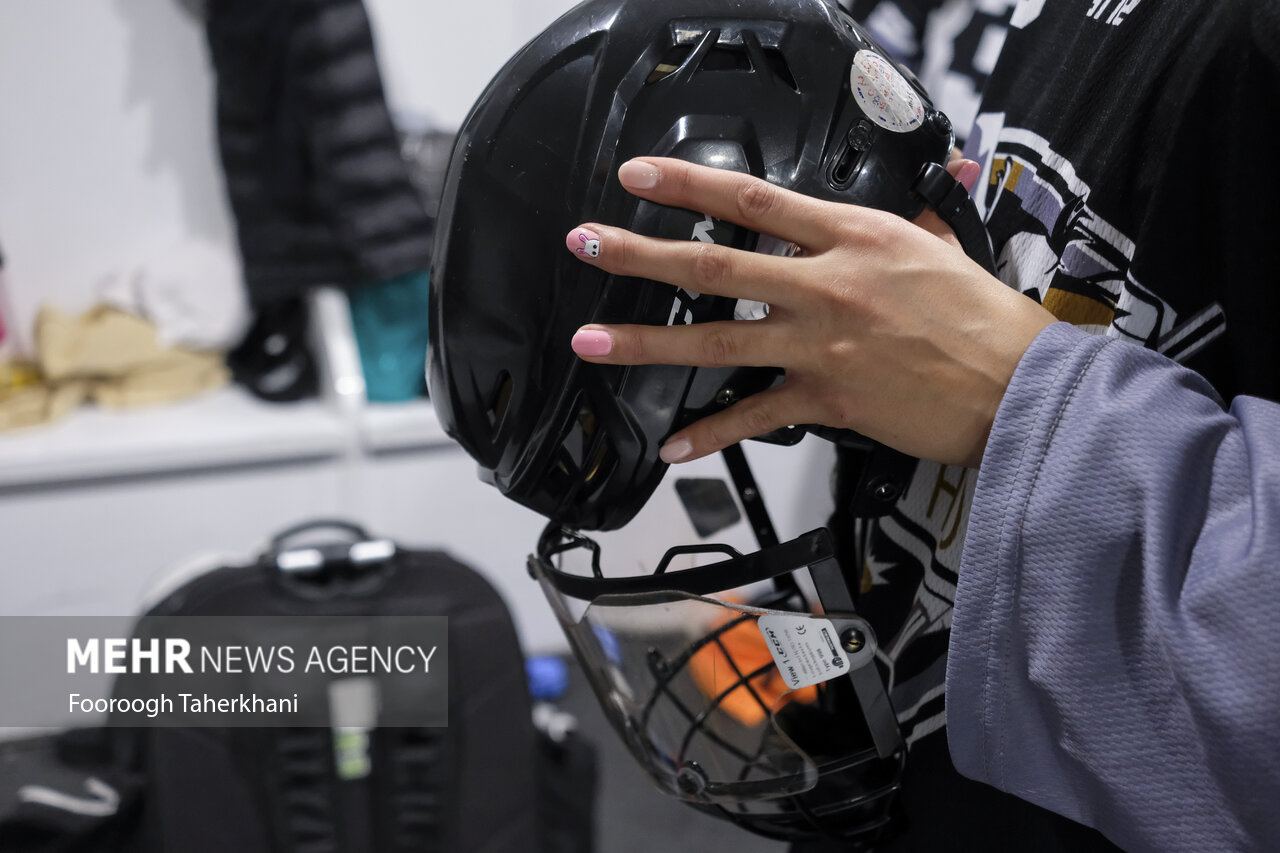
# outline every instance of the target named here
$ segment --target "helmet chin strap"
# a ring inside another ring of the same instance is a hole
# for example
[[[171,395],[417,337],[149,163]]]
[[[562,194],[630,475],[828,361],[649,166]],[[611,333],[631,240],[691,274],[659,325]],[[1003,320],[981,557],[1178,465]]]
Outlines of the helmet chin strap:
[[[940,164],[929,162],[921,171],[912,185],[912,190],[932,207],[943,221],[953,229],[965,253],[990,273],[995,276],[994,258],[989,236],[982,222],[974,202],[968,191]]]

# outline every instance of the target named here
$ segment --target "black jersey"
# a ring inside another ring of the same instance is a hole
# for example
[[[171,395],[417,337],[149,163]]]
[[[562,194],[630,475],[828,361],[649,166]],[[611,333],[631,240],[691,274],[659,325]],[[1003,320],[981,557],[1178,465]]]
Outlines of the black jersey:
[[[1280,111],[1280,5],[1274,0],[1057,0],[1020,0],[1010,11],[999,57],[987,78],[964,153],[983,167],[974,193],[995,246],[999,278],[1045,305],[1062,320],[1153,349],[1205,375],[1226,400],[1240,393],[1280,399],[1280,166],[1273,151]],[[892,513],[860,522],[854,563],[863,565],[860,610],[875,626],[891,697],[911,755],[902,799],[913,827],[902,849],[1106,849],[1101,838],[955,774],[946,751],[944,682],[951,613],[976,471],[922,462]],[[992,3],[950,1],[932,4],[953,16],[962,5],[979,12]]]

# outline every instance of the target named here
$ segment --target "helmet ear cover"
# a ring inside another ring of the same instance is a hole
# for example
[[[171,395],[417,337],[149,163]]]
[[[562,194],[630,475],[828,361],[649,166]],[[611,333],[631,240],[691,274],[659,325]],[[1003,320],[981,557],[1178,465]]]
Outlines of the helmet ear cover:
[[[718,0],[590,0],[565,15],[518,53],[487,87],[459,132],[443,195],[433,263],[428,374],[430,393],[444,427],[479,463],[482,478],[516,501],[575,529],[616,529],[635,516],[666,471],[658,447],[673,431],[782,380],[779,369],[596,365],[579,361],[566,342],[586,323],[676,324],[733,318],[736,300],[680,291],[666,284],[611,275],[561,249],[565,232],[582,222],[602,221],[657,238],[707,241],[749,251],[781,251],[776,240],[696,212],[652,204],[628,193],[616,179],[617,166],[636,156],[666,156],[742,172],[818,198],[867,205],[912,217],[924,208],[912,185],[926,164],[945,165],[953,142],[950,126],[901,68],[893,72],[900,93],[915,110],[909,131],[876,123],[850,83],[856,60],[871,56],[882,73],[894,67],[862,29],[826,0],[745,0],[727,7]],[[799,429],[774,438],[795,442]]]

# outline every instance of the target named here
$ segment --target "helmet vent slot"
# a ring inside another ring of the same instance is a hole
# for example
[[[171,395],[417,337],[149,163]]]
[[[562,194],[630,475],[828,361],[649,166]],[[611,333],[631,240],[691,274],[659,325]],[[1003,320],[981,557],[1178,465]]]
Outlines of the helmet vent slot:
[[[674,45],[668,49],[646,79],[646,85],[654,83],[678,70],[687,59],[693,48],[692,44]]]
[[[830,182],[833,188],[839,190],[847,189],[858,175],[874,142],[875,127],[867,120],[863,118],[851,128],[846,137],[831,169]]]
[[[568,425],[561,443],[559,456],[570,463],[568,467],[575,473],[586,468],[589,463],[589,455],[594,448],[598,425],[596,415],[588,404],[584,403],[579,408],[576,418]]]
[[[744,46],[719,44],[707,51],[699,68],[702,71],[750,71],[755,70]]]
[[[501,424],[508,408],[511,399],[513,388],[513,380],[511,374],[504,370],[500,374],[490,395],[490,402],[486,412],[490,427],[496,430]]]
[[[584,467],[583,478],[584,483],[591,484],[598,478],[602,481],[606,479],[608,474],[612,472],[614,457],[610,444],[605,437],[601,435]]]
[[[580,499],[590,494],[590,489],[607,480],[616,462],[616,455],[606,435],[601,431],[597,416],[588,403],[579,405],[577,416],[568,426],[560,445],[555,454],[551,476],[578,482],[587,489],[578,493]]]
[[[716,43],[703,50],[698,51],[701,55],[700,60],[696,58],[698,72],[757,72],[769,74],[792,89],[797,90],[795,79],[782,52],[775,48],[763,48],[755,38],[749,35],[741,41]],[[645,80],[646,85],[655,83],[680,70],[694,53],[696,45],[689,42],[673,45],[666,51]]]
[[[852,183],[855,176],[858,172],[863,152],[853,148],[845,148],[837,159],[831,174],[831,180],[833,187],[840,190],[847,189]]]
[[[797,84],[784,55],[780,50],[765,48],[764,53],[771,70],[778,79],[793,90],[799,91]]]

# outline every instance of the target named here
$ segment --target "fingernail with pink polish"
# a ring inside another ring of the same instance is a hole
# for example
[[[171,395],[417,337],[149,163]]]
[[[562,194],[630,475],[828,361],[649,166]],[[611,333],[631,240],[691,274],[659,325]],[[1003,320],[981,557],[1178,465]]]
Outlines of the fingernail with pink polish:
[[[621,183],[629,189],[651,189],[656,186],[659,175],[658,168],[648,163],[634,160],[623,164],[619,169],[618,176]]]
[[[967,191],[972,191],[978,179],[981,169],[978,163],[970,160],[966,160],[958,171],[956,179],[964,186]]]
[[[692,445],[690,441],[686,439],[677,439],[666,442],[660,449],[660,457],[663,462],[670,464],[681,462],[692,454]]]
[[[598,257],[600,249],[600,236],[595,232],[587,228],[579,227],[570,231],[566,238],[566,245],[568,249],[583,257],[590,258]]]
[[[574,352],[581,356],[606,356],[612,351],[612,339],[607,331],[583,329],[575,333],[571,342],[571,346]]]

